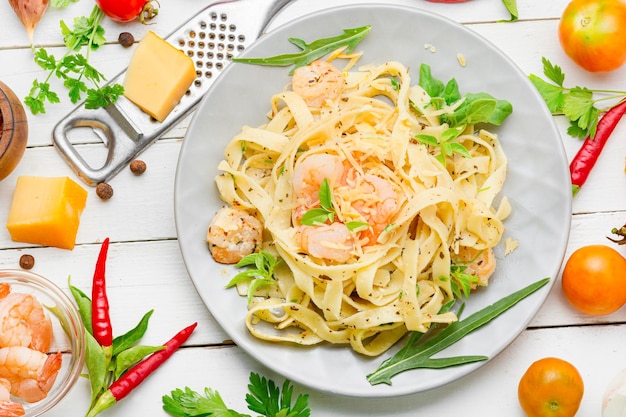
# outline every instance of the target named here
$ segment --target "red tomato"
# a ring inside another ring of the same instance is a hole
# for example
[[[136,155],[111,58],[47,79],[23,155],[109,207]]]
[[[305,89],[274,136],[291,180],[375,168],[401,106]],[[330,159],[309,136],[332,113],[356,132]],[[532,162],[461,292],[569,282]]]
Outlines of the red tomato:
[[[572,0],[563,12],[558,29],[559,39],[564,51],[573,61],[586,70],[593,72],[602,72],[611,71],[620,67],[626,62],[626,4],[621,0]]]
[[[96,3],[105,15],[118,22],[127,22],[136,19],[142,12],[149,1],[147,0],[96,0]]]

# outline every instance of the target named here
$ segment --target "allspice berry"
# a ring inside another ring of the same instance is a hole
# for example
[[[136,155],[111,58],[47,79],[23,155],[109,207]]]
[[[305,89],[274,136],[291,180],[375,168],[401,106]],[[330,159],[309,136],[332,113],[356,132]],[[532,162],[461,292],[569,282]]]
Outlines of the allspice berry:
[[[113,195],[113,189],[110,184],[103,182],[97,185],[96,189],[96,193],[100,199],[105,200],[106,200],[110,199]]]
[[[127,32],[121,32],[118,37],[119,42],[123,47],[127,48],[133,45],[134,41],[134,37],[131,33]]]
[[[29,270],[33,268],[35,263],[35,260],[33,256],[29,254],[24,254],[20,257],[19,262],[19,266],[23,269]]]
[[[130,164],[130,170],[136,175],[140,175],[144,173],[146,169],[146,164],[144,161],[140,160],[133,160]]]

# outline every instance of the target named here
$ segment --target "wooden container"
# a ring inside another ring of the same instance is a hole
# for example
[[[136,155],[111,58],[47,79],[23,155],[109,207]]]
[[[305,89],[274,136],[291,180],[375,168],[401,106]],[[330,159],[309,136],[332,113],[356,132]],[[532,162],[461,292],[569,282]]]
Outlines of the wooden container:
[[[27,145],[28,135],[28,126],[26,114],[20,101],[11,89],[6,85],[0,81],[0,181],[8,176],[15,168],[20,161]]]

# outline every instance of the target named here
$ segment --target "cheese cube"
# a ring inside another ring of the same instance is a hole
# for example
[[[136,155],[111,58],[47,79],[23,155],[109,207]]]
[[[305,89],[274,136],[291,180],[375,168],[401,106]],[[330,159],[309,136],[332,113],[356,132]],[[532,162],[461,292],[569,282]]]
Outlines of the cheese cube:
[[[87,191],[68,177],[19,176],[17,181],[7,222],[7,227],[14,241],[30,243],[56,247],[73,250],[80,221],[80,216],[86,204]]]
[[[193,82],[196,76],[193,60],[183,52],[155,34],[150,30],[136,47],[126,73],[123,85],[125,90],[124,95],[144,111],[160,122],[166,118],[186,92]]]

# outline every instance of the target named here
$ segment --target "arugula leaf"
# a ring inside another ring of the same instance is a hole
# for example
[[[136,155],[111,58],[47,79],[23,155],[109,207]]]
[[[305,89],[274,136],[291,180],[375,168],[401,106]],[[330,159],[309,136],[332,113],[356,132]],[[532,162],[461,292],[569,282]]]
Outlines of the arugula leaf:
[[[626,95],[626,91],[591,89],[577,86],[573,87],[564,86],[565,75],[559,65],[554,65],[546,58],[542,56],[543,73],[547,81],[534,74],[530,74],[529,78],[545,102],[550,112],[554,115],[564,115],[569,119],[570,123],[568,134],[576,138],[595,137],[598,122],[601,115],[614,106],[598,107],[598,103],[605,100],[616,100],[621,101]],[[596,99],[596,95],[602,96]]]
[[[249,378],[248,388],[249,392],[246,396],[246,401],[249,409],[266,417],[310,417],[310,411],[308,403],[308,394],[299,394],[292,405],[293,387],[289,380],[285,380],[282,386],[282,390],[271,380],[252,372]],[[186,386],[184,390],[179,388],[174,390],[168,395],[162,396],[163,410],[176,417],[198,417],[202,416],[227,417],[251,417],[228,408],[218,392],[209,388],[204,388],[204,396]]]
[[[294,65],[294,68],[290,71],[290,75],[299,67],[305,66],[318,59],[342,47],[347,47],[347,52],[352,52],[356,46],[371,30],[371,25],[343,30],[343,34],[332,37],[324,38],[308,43],[301,39],[297,38],[288,38],[290,42],[302,50],[296,53],[285,54],[262,58],[254,58],[236,57],[231,60],[235,62],[267,66],[287,66]]]
[[[373,385],[383,383],[391,385],[391,378],[399,373],[413,369],[426,368],[441,368],[460,365],[487,360],[487,356],[462,356],[442,358],[431,358],[436,354],[455,343],[467,335],[491,321],[548,283],[551,278],[544,278],[529,285],[505,297],[462,320],[453,323],[444,328],[441,332],[421,343],[422,333],[411,332],[406,345],[394,355],[386,360],[373,372],[367,375],[367,380]]]
[[[248,304],[252,299],[256,290],[266,287],[272,286],[277,284],[274,278],[274,273],[276,266],[282,261],[271,254],[271,253],[261,250],[257,253],[253,253],[246,256],[234,266],[240,268],[246,267],[254,265],[255,267],[239,273],[228,282],[225,288],[230,288],[242,282],[250,281],[250,285],[248,291]]]

